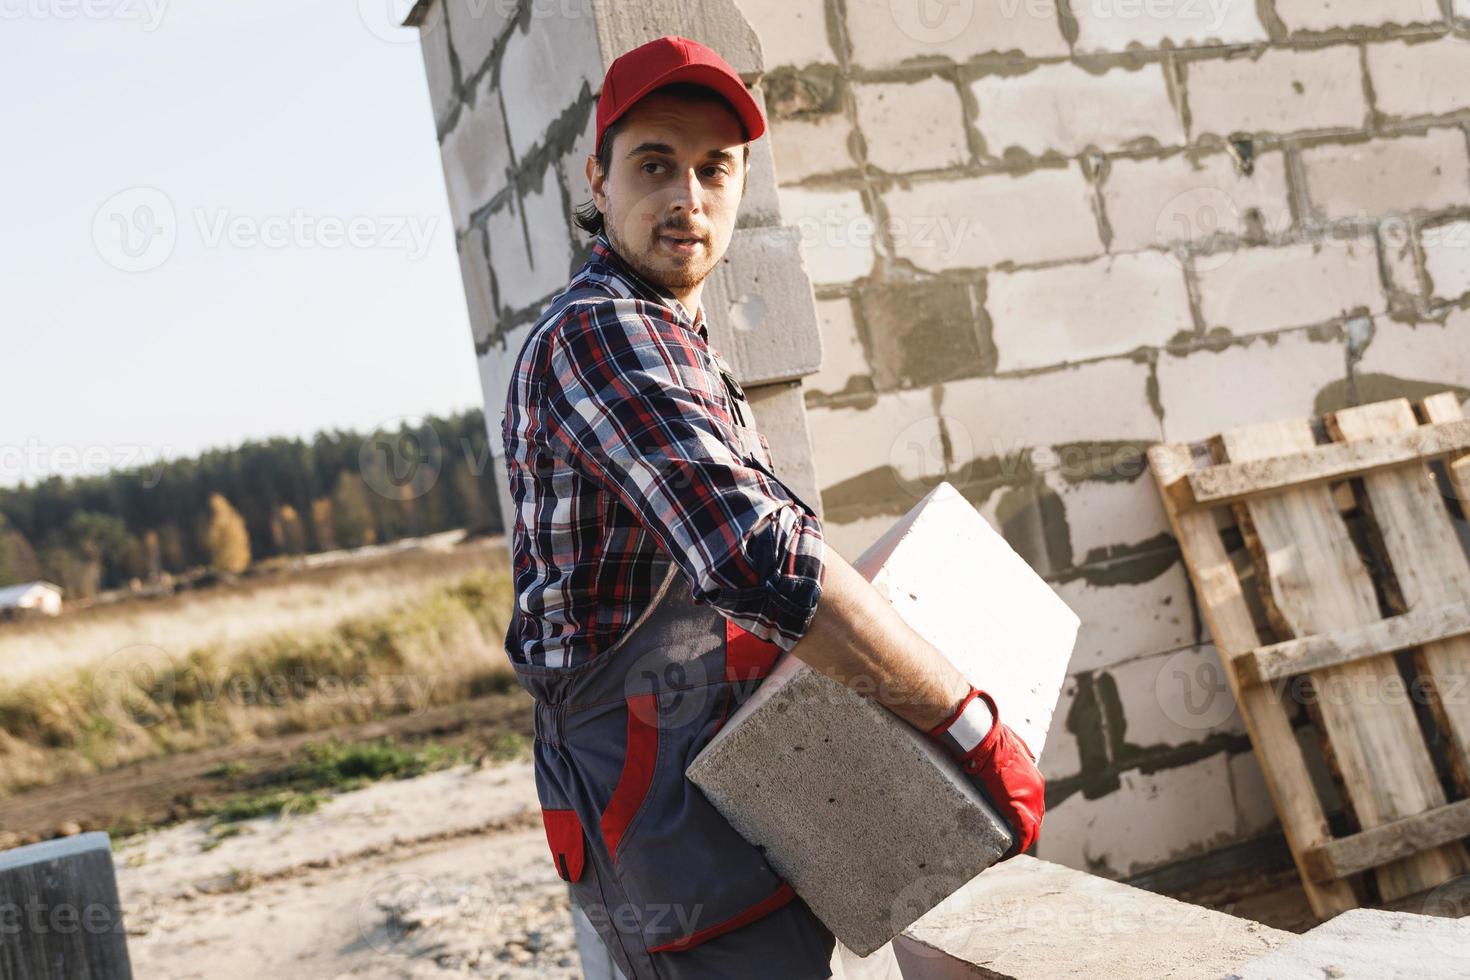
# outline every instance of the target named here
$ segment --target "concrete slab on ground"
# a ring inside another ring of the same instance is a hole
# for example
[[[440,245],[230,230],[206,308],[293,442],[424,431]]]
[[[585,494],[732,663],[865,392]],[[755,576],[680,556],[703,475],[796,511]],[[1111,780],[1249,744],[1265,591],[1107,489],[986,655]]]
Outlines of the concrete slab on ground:
[[[1351,909],[1300,936],[1296,936],[1271,952],[1245,962],[1227,973],[1227,980],[1320,980],[1325,977],[1337,980],[1448,980],[1470,976],[1470,920],[1370,909]]]
[[[1017,980],[1062,980],[1068,978],[1126,977],[1130,980],[1216,980],[1244,959],[1271,951],[1295,938],[1293,934],[1022,854],[983,873],[908,928],[893,944],[906,980],[975,980],[979,978],[1013,978]]]

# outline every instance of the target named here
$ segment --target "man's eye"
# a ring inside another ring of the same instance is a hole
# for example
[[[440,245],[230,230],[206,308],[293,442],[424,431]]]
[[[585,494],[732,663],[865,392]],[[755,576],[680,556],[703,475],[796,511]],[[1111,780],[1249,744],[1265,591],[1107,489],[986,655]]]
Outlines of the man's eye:
[[[715,165],[705,168],[705,175],[712,178],[726,175],[729,173],[728,169],[721,165]]]
[[[649,161],[642,165],[642,169],[645,173],[654,174],[662,171],[664,165],[655,161]]]

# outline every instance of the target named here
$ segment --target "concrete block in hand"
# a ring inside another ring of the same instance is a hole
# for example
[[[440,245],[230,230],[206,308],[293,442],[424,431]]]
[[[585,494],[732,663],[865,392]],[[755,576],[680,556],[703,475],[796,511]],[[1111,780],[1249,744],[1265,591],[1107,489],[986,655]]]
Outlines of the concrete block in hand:
[[[997,860],[1012,844],[1010,829],[976,788],[930,740],[868,696],[836,682],[788,654],[691,764],[687,772],[732,825],[755,844],[845,946],[863,956],[877,949]],[[1077,617],[952,486],[942,482],[853,563],[913,628],[937,647],[971,682],[993,694],[1002,717],[1040,757],[1079,624]]]

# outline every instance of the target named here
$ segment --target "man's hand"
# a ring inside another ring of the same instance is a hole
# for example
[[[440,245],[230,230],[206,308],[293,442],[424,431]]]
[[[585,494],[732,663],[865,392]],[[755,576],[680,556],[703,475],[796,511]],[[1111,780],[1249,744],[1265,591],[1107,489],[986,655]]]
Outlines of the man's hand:
[[[1036,840],[1044,814],[1044,779],[1035,765],[1035,756],[1022,739],[999,719],[998,709],[989,694],[972,687],[950,717],[928,732],[960,763],[965,773],[980,786],[986,797],[1011,826],[1016,843],[1000,860],[1005,860],[1028,849]]]

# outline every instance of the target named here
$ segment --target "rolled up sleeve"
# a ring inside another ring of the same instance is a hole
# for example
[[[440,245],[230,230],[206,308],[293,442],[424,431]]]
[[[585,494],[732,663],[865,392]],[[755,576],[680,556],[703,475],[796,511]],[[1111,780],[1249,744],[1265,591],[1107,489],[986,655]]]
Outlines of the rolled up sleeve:
[[[823,583],[825,546],[819,519],[798,503],[780,482],[748,460],[718,393],[719,380],[697,336],[656,305],[637,300],[612,299],[579,307],[554,328],[549,338],[549,369],[542,377],[541,428],[552,448],[580,472],[620,498],[686,574],[696,601],[706,602],[747,631],[788,651],[804,635],[817,608]]]

